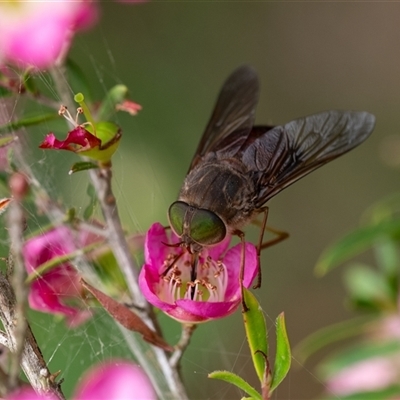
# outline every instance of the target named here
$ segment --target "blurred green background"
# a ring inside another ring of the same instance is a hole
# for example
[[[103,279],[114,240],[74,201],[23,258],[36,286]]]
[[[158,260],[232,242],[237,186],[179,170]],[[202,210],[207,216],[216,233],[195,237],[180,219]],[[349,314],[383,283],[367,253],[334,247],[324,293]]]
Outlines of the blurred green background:
[[[123,144],[114,159],[114,185],[124,226],[131,231],[144,232],[155,220],[167,224],[166,211],[175,199],[223,81],[239,65],[249,63],[258,70],[263,85],[257,115],[257,124],[282,124],[296,118],[328,109],[349,109],[370,111],[377,116],[377,125],[373,136],[359,148],[306,177],[270,201],[269,226],[290,232],[289,240],[263,252],[263,287],[255,292],[266,314],[273,344],[273,321],[281,311],[285,312],[289,337],[293,345],[319,328],[351,316],[351,311],[346,309],[340,269],[319,280],[313,273],[314,265],[325,246],[357,226],[364,210],[375,201],[399,190],[399,149],[400,113],[400,3],[320,2],[152,2],[130,5],[106,1],[99,3],[102,13],[100,23],[92,30],[76,37],[71,55],[90,77],[94,97],[101,99],[109,87],[124,82],[130,89],[132,99],[144,106],[138,117],[116,116],[123,130]],[[208,380],[207,374],[216,369],[232,370],[257,385],[243,330],[240,311],[231,317],[199,326],[184,357],[182,370],[191,399],[238,399],[241,393],[225,384]],[[96,359],[105,359],[115,354],[122,355],[118,333],[103,314],[99,315],[80,331],[66,333],[63,325],[50,325],[42,315],[36,315],[35,330],[44,332],[45,352],[52,369],[62,368],[67,395],[84,368]],[[46,170],[49,185],[55,183],[54,194],[63,193],[67,205],[84,207],[87,202],[85,173],[67,176],[67,171],[75,158],[68,154],[46,155],[35,167]],[[305,366],[293,360],[293,367],[285,381],[274,395],[274,399],[308,399],[317,396],[324,388],[312,369],[320,357],[316,356]],[[162,318],[170,342],[176,342],[179,336],[178,324]],[[56,331],[64,337],[59,348],[51,343],[58,343]],[[248,238],[256,239],[257,231],[250,227]],[[58,165],[49,162],[58,159]],[[68,347],[71,339],[75,344]]]

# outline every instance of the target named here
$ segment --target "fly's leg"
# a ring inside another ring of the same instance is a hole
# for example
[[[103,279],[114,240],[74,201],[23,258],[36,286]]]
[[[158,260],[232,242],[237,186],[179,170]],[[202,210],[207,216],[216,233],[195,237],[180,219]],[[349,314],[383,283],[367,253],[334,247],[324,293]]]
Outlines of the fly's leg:
[[[277,230],[266,225],[268,217],[269,209],[267,206],[260,209],[259,212],[265,214],[261,223],[255,220],[251,222],[259,226],[260,226],[260,232],[259,239],[257,247],[257,270],[258,268],[257,283],[253,287],[255,290],[261,286],[262,276],[260,257],[261,251],[264,249],[274,245],[288,238],[289,234],[286,232]],[[278,236],[265,242],[263,240],[265,230],[266,230]]]
[[[241,244],[241,254],[240,267],[239,282],[241,294],[242,310],[243,313],[247,312],[249,309],[246,304],[244,298],[244,289],[243,282],[244,278],[245,258],[245,235],[242,231],[238,230],[237,230],[233,233],[236,235],[240,238]]]

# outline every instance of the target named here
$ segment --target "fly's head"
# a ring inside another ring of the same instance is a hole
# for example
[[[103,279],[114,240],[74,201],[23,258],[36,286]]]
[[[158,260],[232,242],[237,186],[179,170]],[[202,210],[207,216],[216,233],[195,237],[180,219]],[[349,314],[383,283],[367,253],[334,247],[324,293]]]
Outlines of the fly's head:
[[[191,254],[199,253],[203,247],[215,245],[221,242],[226,236],[227,232],[226,225],[218,215],[209,210],[194,207],[182,201],[175,201],[170,207],[168,213],[169,222],[172,230],[178,237],[182,239],[182,243]]]

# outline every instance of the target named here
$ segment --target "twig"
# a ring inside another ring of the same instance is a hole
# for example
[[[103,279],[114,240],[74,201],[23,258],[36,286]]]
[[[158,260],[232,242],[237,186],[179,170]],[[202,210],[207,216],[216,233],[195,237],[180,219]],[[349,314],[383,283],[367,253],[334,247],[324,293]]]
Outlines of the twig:
[[[193,333],[197,326],[196,324],[183,324],[182,329],[181,336],[179,342],[175,346],[175,350],[171,356],[169,361],[171,366],[175,368],[179,368],[181,358],[185,350],[189,344]]]
[[[24,215],[19,199],[14,199],[10,204],[7,215],[7,222],[9,235],[11,243],[10,254],[13,267],[13,272],[11,278],[12,285],[14,290],[16,300],[15,311],[15,326],[14,330],[15,346],[14,350],[12,354],[9,375],[9,388],[14,390],[17,386],[20,367],[20,361],[24,345],[27,326],[27,321],[25,316],[25,312],[27,300],[27,288],[25,284],[26,273],[22,255],[23,243]]]
[[[59,385],[52,379],[53,375],[49,371],[28,323],[27,326],[25,340],[21,356],[21,366],[27,378],[37,393],[45,394],[51,392],[59,399],[66,400]],[[16,299],[15,294],[10,284],[3,274],[0,274],[0,318],[7,336],[7,345],[11,352],[16,352],[18,338],[16,336],[15,327],[16,311]]]

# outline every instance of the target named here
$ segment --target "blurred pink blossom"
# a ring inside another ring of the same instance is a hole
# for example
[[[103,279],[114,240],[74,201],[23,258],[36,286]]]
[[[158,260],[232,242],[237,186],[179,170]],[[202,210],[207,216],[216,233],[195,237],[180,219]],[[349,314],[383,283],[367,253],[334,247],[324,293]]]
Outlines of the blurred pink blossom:
[[[40,69],[44,69],[54,65],[59,58],[65,56],[70,46],[74,33],[78,30],[91,26],[97,20],[97,7],[95,2],[87,0],[67,1],[58,0],[48,1],[15,1],[0,2],[0,63],[10,62],[21,67],[32,67]]]
[[[84,375],[72,400],[156,400],[157,397],[151,384],[147,376],[140,367],[125,360],[113,360],[95,366]],[[6,400],[54,400],[57,398],[53,395],[42,395],[36,394],[32,388],[24,388],[10,395]]]
[[[398,373],[394,363],[390,358],[376,357],[367,360],[355,363],[343,369],[332,377],[328,379],[327,386],[327,391],[337,396],[344,396],[356,393],[363,392],[376,391],[387,387],[398,382]]]
[[[69,262],[65,262],[38,277],[31,283],[28,299],[31,308],[40,311],[55,314],[60,314],[66,316],[70,326],[76,326],[88,319],[91,315],[90,311],[86,309],[82,299],[83,289],[80,282],[80,277],[76,270]],[[32,238],[27,241],[24,246],[23,253],[26,269],[29,274],[35,271],[41,265],[57,257],[69,254],[74,251],[96,240],[96,238],[91,235],[82,231],[78,239],[79,243],[75,243],[72,232],[68,227],[60,226]],[[70,305],[72,301],[74,306]]]
[[[140,367],[127,361],[119,360],[121,361],[110,361],[96,366],[86,373],[76,391],[74,398],[76,400],[125,400],[129,399],[136,400],[157,400],[156,395],[148,378]]]

